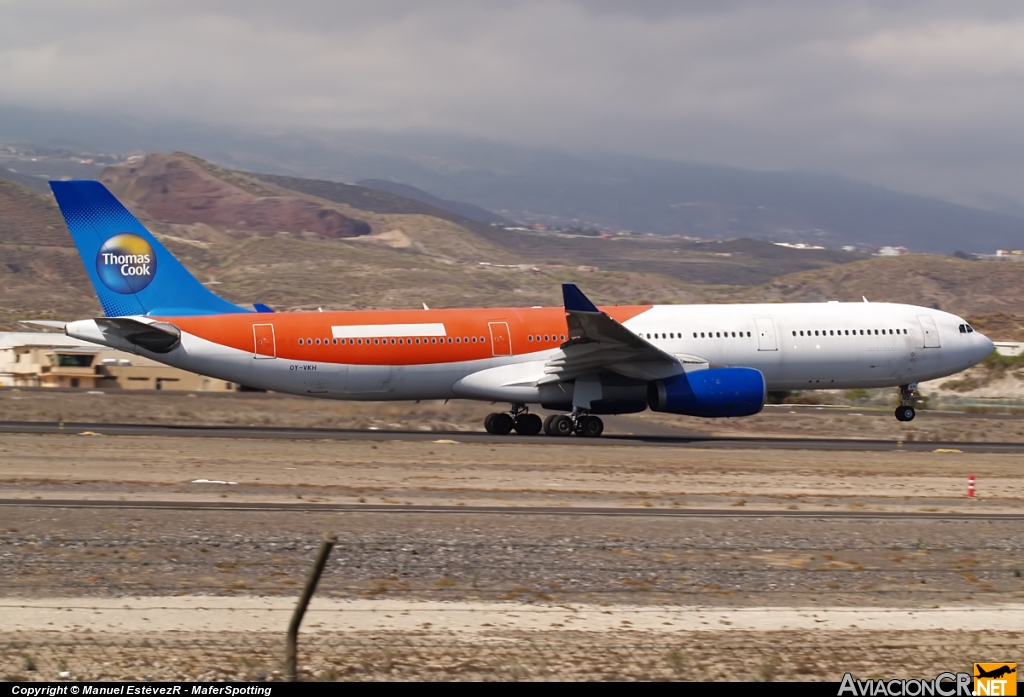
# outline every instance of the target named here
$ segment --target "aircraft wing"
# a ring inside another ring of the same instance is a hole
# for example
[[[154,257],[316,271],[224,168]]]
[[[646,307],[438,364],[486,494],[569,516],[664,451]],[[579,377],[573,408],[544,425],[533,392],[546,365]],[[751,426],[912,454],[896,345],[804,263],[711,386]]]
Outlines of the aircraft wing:
[[[650,380],[667,377],[685,372],[685,364],[705,364],[709,361],[697,356],[678,356],[667,353],[628,329],[595,306],[575,284],[563,284],[563,295],[569,333],[569,338],[544,366],[545,375],[538,384],[571,380],[583,375],[606,371],[617,373],[627,377]]]

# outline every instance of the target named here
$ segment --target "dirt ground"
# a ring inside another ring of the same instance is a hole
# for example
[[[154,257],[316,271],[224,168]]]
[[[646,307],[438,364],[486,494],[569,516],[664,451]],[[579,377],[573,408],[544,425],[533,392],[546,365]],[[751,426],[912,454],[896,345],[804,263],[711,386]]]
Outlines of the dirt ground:
[[[685,449],[634,444],[579,448],[566,443],[457,443],[440,432],[435,441],[289,440],[77,435],[0,434],[0,499],[59,499],[394,504],[397,512],[317,512],[0,507],[0,678],[53,679],[65,671],[74,679],[282,679],[283,627],[325,531],[338,536],[300,640],[300,675],[307,679],[682,679],[839,680],[847,669],[857,677],[931,677],[943,670],[965,670],[973,660],[1015,660],[1024,646],[1019,629],[1024,603],[1024,520],[829,517],[836,512],[1024,513],[1021,455],[964,453],[945,446],[930,452]],[[161,415],[193,423],[231,417],[310,426],[318,406],[351,408],[347,405],[255,395],[164,398],[5,391],[0,394],[4,420],[19,413],[50,421],[54,409],[84,421],[159,422]],[[769,413],[748,428],[856,437],[849,424],[876,424],[860,437],[876,437],[888,419],[828,410],[788,409]],[[478,407],[452,404],[378,406],[350,412],[351,422],[430,429],[475,418]],[[632,508],[630,516],[401,512],[406,504]],[[1017,421],[1002,417],[949,416],[945,427],[994,434],[1012,431]],[[757,516],[650,517],[646,511],[765,511]],[[976,475],[978,498],[966,497],[967,474]],[[795,510],[822,514],[804,519],[771,514]]]

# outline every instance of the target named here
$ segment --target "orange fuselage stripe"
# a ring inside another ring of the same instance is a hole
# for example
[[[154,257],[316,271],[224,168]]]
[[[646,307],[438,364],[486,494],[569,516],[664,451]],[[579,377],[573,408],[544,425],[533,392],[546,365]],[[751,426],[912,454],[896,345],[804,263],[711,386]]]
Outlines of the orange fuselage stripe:
[[[548,308],[519,308],[271,313],[257,313],[159,318],[177,326],[184,331],[214,343],[251,353],[256,353],[254,325],[273,325],[274,350],[277,357],[290,360],[369,365],[421,365],[450,363],[491,358],[496,354],[492,346],[492,323],[507,323],[512,356],[557,348],[567,333],[566,315],[563,307]],[[458,338],[459,342],[430,343],[433,337],[388,337],[385,343],[374,344],[372,338],[360,344],[350,339],[334,343],[331,327],[368,325],[430,324],[443,323],[448,337]],[[624,322],[651,308],[651,306],[615,306],[600,309],[619,322]]]

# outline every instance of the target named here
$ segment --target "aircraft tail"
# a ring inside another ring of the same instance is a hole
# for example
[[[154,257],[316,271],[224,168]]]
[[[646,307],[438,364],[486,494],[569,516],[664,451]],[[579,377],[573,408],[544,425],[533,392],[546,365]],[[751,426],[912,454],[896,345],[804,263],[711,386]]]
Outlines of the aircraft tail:
[[[109,317],[137,315],[174,316],[239,313],[249,311],[220,298],[200,283],[99,181],[51,181],[50,185],[105,313]]]

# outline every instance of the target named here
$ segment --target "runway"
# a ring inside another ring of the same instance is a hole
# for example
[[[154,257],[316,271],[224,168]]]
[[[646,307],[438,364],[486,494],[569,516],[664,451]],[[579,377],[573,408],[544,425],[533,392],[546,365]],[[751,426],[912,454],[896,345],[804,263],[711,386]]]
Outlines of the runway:
[[[674,509],[589,507],[405,505],[259,502],[176,501],[63,500],[55,499],[0,499],[0,508],[39,508],[244,512],[339,513],[479,515],[589,517],[708,518],[748,519],[753,518],[887,520],[1005,521],[1024,520],[1024,513],[980,513],[905,511],[796,510]]]
[[[582,447],[617,446],[651,446],[705,448],[846,451],[887,451],[900,450],[922,452],[941,450],[974,453],[1024,453],[1024,442],[900,441],[896,440],[736,437],[715,437],[627,419],[607,418],[609,429],[601,438],[593,438],[507,435],[496,436],[480,432],[451,431],[375,430],[308,428],[126,424],[75,422],[0,421],[0,433],[24,433],[77,435],[82,433],[111,436],[163,436],[178,437],[295,440],[339,440],[428,442],[441,440],[487,444],[577,445]]]

